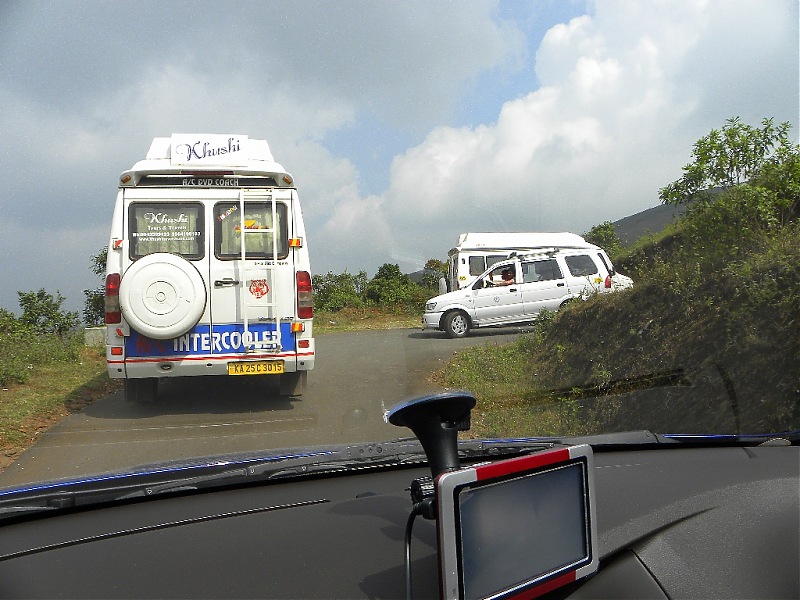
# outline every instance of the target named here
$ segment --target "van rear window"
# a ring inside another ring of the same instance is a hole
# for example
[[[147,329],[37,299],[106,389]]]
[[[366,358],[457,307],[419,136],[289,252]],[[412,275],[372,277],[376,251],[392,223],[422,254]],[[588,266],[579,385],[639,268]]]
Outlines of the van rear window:
[[[502,254],[498,255],[478,255],[469,257],[469,274],[472,276],[476,276],[481,274],[489,267],[508,258],[508,254]]]
[[[566,256],[565,261],[572,276],[576,277],[593,275],[598,273],[598,267],[589,255],[574,255],[572,256]]]
[[[469,256],[469,274],[472,276],[476,276],[482,274],[486,269],[486,264],[485,259],[482,255],[480,256]]]
[[[288,257],[288,244],[287,209],[285,204],[276,202],[274,214],[272,202],[245,202],[245,214],[243,220],[239,210],[239,204],[235,202],[224,202],[216,204],[214,209],[215,227],[215,255],[222,260],[232,260],[241,258],[241,236],[242,222],[244,222],[245,236],[245,251],[247,259],[282,259]],[[272,256],[275,249],[278,256]]]
[[[204,214],[202,204],[193,202],[138,202],[130,204],[128,222],[130,246],[130,258],[134,260],[153,253],[162,252],[180,255],[191,260],[197,260],[204,257]]]

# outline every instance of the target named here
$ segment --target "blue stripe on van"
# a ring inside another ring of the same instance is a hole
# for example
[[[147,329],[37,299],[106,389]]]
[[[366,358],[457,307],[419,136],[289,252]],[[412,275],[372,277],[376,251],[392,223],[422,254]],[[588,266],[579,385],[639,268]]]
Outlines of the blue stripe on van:
[[[246,352],[246,342],[243,335],[244,329],[243,324],[222,324],[213,326],[213,333],[210,325],[197,325],[189,332],[177,338],[168,340],[158,340],[147,337],[132,330],[130,336],[126,338],[125,352],[127,357],[177,356],[205,354],[233,354]],[[278,342],[275,323],[251,323],[248,328],[255,342]],[[295,351],[295,337],[291,331],[291,324],[283,321],[280,325],[280,340],[282,353]]]

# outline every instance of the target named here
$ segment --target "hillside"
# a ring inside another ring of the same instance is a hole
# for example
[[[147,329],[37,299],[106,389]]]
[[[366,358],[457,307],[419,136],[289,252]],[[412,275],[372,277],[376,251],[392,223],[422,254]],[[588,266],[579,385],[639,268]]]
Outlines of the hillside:
[[[663,204],[613,222],[614,229],[622,244],[627,246],[634,243],[643,237],[661,232],[668,226],[673,224],[685,211],[684,205],[679,207]]]
[[[800,154],[794,147],[754,180],[708,197],[660,234],[648,228],[649,234],[612,259],[635,279],[635,287],[624,292],[599,295],[542,318],[521,341],[507,346],[488,346],[460,353],[440,375],[445,385],[472,390],[478,398],[471,436],[571,435],[642,429],[663,433],[716,433],[733,434],[800,429]],[[666,215],[666,211],[653,211],[623,225],[631,232],[648,218]]]
[[[772,240],[771,245],[732,267],[692,283],[660,276],[670,270],[665,262],[651,278],[639,271],[635,288],[620,294],[599,296],[563,311],[537,325],[531,335],[509,348],[488,347],[472,350],[473,356],[459,356],[443,373],[447,385],[472,389],[480,399],[473,418],[474,436],[563,435],[639,429],[677,433],[738,433],[793,430],[800,421],[800,288],[800,229],[791,227]],[[469,364],[478,365],[486,381],[470,377]]]

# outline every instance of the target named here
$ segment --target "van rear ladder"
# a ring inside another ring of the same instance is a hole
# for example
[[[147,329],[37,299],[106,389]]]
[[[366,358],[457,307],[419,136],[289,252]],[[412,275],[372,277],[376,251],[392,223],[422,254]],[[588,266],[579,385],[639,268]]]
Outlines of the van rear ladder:
[[[238,198],[240,217],[240,254],[242,262],[242,285],[240,289],[240,311],[243,323],[243,340],[246,340],[246,351],[250,353],[259,352],[272,352],[277,353],[281,352],[280,318],[277,313],[278,308],[276,300],[278,296],[274,289],[278,252],[278,230],[276,204],[271,194],[248,195],[248,201],[268,201],[271,205],[271,222],[269,227],[254,227],[248,228],[245,216],[245,192],[240,189]],[[258,266],[250,266],[247,260],[246,249],[247,236],[264,236],[272,236],[271,258],[265,259]],[[258,316],[258,322],[275,321],[275,335],[272,341],[256,340],[250,329],[250,320],[251,309],[268,309],[269,316]],[[257,295],[260,285],[266,286],[265,300]],[[253,297],[259,301],[252,301]]]

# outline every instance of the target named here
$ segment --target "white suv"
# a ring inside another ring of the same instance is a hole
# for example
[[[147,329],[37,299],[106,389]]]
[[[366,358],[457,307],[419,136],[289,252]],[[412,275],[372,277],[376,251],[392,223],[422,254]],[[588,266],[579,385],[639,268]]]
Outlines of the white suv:
[[[589,295],[623,289],[634,285],[631,279],[615,272],[610,260],[600,247],[575,249],[550,249],[544,252],[515,256],[494,264],[469,285],[459,290],[440,295],[427,301],[423,318],[423,329],[436,329],[444,331],[452,338],[463,337],[473,328],[532,322],[542,309],[557,310],[569,302],[578,299],[586,299]]]

